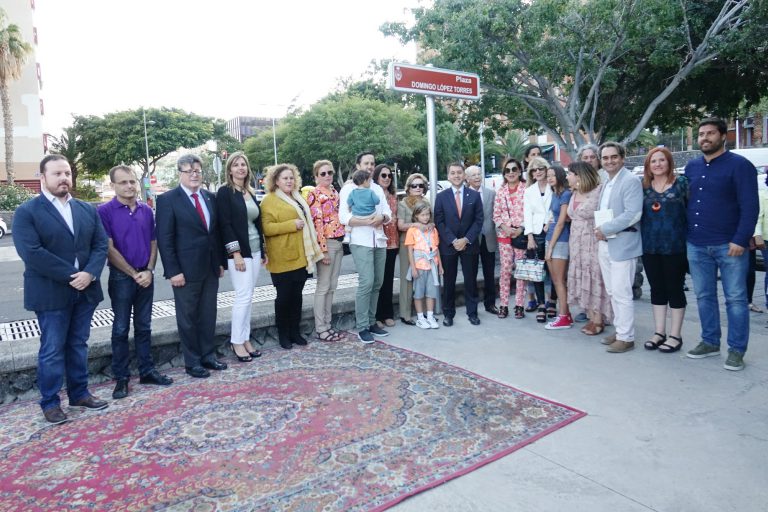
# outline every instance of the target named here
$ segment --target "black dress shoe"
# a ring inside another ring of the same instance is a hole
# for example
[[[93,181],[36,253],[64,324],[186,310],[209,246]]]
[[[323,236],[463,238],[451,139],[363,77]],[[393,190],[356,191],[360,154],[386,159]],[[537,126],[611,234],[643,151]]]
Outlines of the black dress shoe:
[[[219,361],[214,358],[209,359],[201,361],[201,367],[211,370],[215,370],[219,371],[227,369],[227,364]]]
[[[478,316],[474,315],[473,316],[469,316],[469,322],[473,325],[479,325],[480,323]]]
[[[99,410],[108,407],[108,403],[95,397],[91,395],[87,395],[87,396],[75,402],[74,403],[70,402],[70,407],[77,408],[82,408],[94,410]]]
[[[499,310],[498,309],[495,305],[485,306],[485,311],[492,314],[497,315],[499,314]]]
[[[112,396],[113,399],[121,399],[127,397],[129,392],[129,386],[128,388],[129,379],[118,379],[115,386]]]
[[[443,325],[447,327],[449,327],[453,325],[453,318],[451,317],[445,317],[443,320]]]
[[[291,342],[294,344],[302,346],[306,346],[308,343],[308,341],[300,335],[295,335],[291,337]]]
[[[210,377],[210,372],[202,366],[195,366],[193,367],[186,367],[185,370],[187,374],[195,378],[206,378]]]
[[[154,369],[144,375],[140,376],[139,380],[140,384],[150,384],[164,386],[168,386],[173,383],[173,379],[165,375],[161,374],[155,369]]]
[[[50,408],[43,411],[44,416],[46,420],[50,423],[55,424],[60,424],[68,421],[68,417],[66,415],[62,410],[60,406],[55,406]]]

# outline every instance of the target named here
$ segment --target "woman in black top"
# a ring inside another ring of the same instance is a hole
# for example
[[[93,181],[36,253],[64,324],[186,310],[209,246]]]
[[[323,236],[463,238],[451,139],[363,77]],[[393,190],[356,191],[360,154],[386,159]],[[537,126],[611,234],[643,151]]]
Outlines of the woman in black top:
[[[222,237],[228,257],[226,263],[235,294],[232,310],[231,331],[231,348],[240,362],[247,362],[261,355],[260,351],[254,349],[250,342],[252,299],[253,290],[261,267],[266,264],[266,254],[263,250],[263,239],[260,209],[255,197],[255,192],[251,185],[252,173],[247,157],[241,152],[235,152],[226,161],[226,185],[218,190],[216,200]]]

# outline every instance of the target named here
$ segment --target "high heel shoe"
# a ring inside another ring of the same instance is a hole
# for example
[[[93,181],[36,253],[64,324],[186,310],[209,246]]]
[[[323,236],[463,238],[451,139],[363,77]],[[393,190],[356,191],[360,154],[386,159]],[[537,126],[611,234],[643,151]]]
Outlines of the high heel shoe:
[[[250,356],[252,355],[242,356],[240,355],[236,352],[234,344],[230,344],[232,349],[233,353],[240,362],[249,362],[253,360],[254,359]]]
[[[262,354],[260,350],[254,349],[253,350],[249,349],[248,350],[249,341],[245,341],[243,345],[246,350],[250,355],[251,357],[256,358],[261,357]],[[247,346],[246,344],[247,342],[248,344]]]

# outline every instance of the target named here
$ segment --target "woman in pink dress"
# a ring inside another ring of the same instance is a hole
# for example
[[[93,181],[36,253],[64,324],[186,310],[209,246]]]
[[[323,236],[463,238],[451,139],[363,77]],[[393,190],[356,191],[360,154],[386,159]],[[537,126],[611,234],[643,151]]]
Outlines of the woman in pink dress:
[[[522,174],[523,170],[520,162],[512,158],[507,158],[502,165],[502,174],[504,182],[496,194],[493,211],[493,221],[496,226],[500,263],[500,302],[498,318],[506,318],[509,313],[510,282],[515,260],[525,258],[525,248],[516,248],[511,245],[513,239],[524,233],[524,197],[526,186]],[[516,283],[516,290],[514,314],[516,319],[524,318],[524,306],[526,282],[519,279]],[[524,243],[527,244],[527,238]]]
[[[567,178],[570,187],[573,192],[568,208],[568,214],[571,219],[571,228],[569,240],[569,248],[570,260],[567,279],[568,287],[568,303],[572,305],[577,304],[585,310],[589,320],[581,330],[586,335],[600,335],[604,329],[604,318],[612,320],[612,310],[603,281],[597,255],[598,249],[597,240],[594,235],[594,212],[598,207],[601,187],[598,172],[586,162],[572,162],[569,167]]]

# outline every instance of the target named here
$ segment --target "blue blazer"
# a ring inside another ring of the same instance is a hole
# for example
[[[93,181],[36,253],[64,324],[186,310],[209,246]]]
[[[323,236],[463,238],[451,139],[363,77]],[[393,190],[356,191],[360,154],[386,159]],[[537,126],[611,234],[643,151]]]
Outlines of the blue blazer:
[[[463,196],[461,217],[459,219],[452,186],[438,193],[436,197],[434,213],[435,221],[439,236],[439,249],[441,253],[450,254],[457,254],[452,244],[454,240],[466,237],[469,243],[464,252],[471,253],[479,253],[478,239],[482,231],[484,217],[482,202],[479,193],[465,185],[463,189]]]
[[[25,265],[24,278],[24,308],[33,311],[47,311],[65,308],[73,303],[81,293],[92,303],[103,301],[103,293],[99,279],[106,261],[108,243],[105,231],[95,208],[85,202],[75,199],[70,202],[75,233],[73,235],[57,208],[42,194],[23,204],[16,210],[13,220],[13,239],[15,247]],[[80,292],[70,286],[71,275],[79,271],[86,271],[97,278],[84,291]],[[80,268],[73,266],[76,258]]]
[[[225,264],[225,254],[219,231],[218,218],[214,195],[203,188],[199,192],[206,204],[210,218],[207,232],[197,211],[184,190],[179,186],[157,197],[156,224],[157,243],[164,269],[164,278],[170,278],[183,272],[186,281],[203,281],[209,272],[219,278],[219,267]]]

